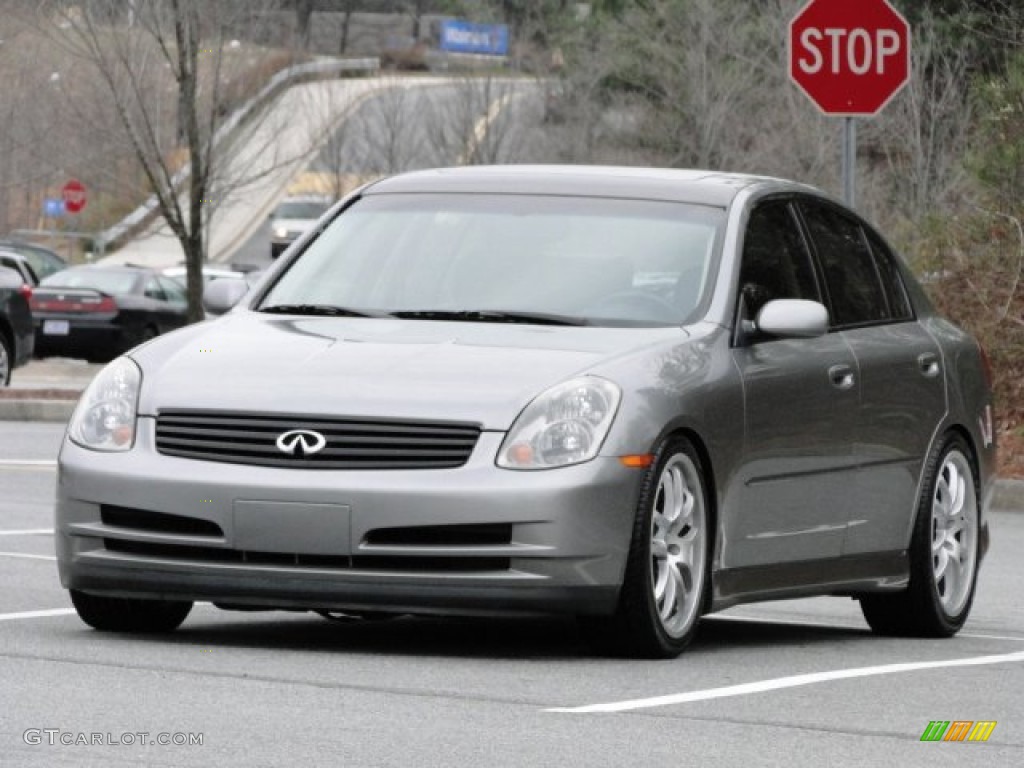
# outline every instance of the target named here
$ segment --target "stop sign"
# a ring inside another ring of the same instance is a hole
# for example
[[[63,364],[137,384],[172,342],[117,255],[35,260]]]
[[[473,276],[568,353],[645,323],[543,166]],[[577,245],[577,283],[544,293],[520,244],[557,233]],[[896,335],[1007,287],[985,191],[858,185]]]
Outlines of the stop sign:
[[[65,205],[65,209],[70,213],[78,213],[86,206],[87,198],[85,186],[76,179],[70,179],[62,188],[61,192]]]
[[[810,0],[789,24],[789,76],[824,113],[832,115],[875,115],[907,82],[910,70],[910,28],[903,16],[886,0]]]

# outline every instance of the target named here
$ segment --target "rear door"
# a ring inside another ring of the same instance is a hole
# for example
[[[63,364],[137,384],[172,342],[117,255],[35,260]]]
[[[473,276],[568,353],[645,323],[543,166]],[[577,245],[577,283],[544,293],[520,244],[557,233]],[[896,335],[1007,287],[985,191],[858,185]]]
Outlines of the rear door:
[[[857,507],[852,508],[843,552],[849,554],[902,550],[916,504],[917,483],[931,439],[947,408],[941,348],[915,319],[893,254],[880,237],[852,216],[825,201],[801,200],[799,207],[823,271],[831,305],[833,324],[854,353],[860,373],[860,397],[859,418],[852,447],[859,466],[856,482]]]
[[[859,393],[856,359],[839,332],[810,339],[783,339],[752,335],[737,338],[732,353],[744,387],[745,438],[739,471],[730,483],[728,505],[737,513],[725,516],[722,558],[725,569],[833,558],[841,554],[851,499],[849,488],[857,476],[851,436],[856,427]],[[790,201],[783,199],[760,203],[751,213],[744,239],[737,314],[739,323],[752,321],[767,301],[785,298],[823,300],[808,248]]]

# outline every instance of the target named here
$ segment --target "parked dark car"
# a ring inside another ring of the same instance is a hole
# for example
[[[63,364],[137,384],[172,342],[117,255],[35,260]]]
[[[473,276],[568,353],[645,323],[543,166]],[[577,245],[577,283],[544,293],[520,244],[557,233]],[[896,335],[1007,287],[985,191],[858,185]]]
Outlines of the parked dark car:
[[[34,343],[32,319],[29,304],[31,289],[27,287],[20,273],[5,267],[0,267],[0,387],[6,387],[10,382],[12,370],[27,362],[31,357]]]
[[[185,291],[179,283],[152,270],[138,267],[89,265],[69,268],[44,278],[32,294],[31,303],[35,326],[37,356],[61,355],[99,361],[108,360],[149,339],[187,323],[187,303]]]
[[[32,269],[40,280],[45,277],[67,268],[68,264],[64,259],[51,250],[44,247],[12,240],[0,240],[0,250],[16,253],[26,258]]]

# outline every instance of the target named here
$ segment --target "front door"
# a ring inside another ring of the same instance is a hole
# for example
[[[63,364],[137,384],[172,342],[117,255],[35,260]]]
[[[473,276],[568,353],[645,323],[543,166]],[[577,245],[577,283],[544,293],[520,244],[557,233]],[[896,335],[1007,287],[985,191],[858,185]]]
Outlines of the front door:
[[[840,556],[857,472],[851,436],[856,428],[859,404],[859,373],[855,356],[839,332],[812,339],[776,339],[755,334],[738,338],[732,355],[744,385],[745,434],[742,459],[726,500],[731,512],[723,525],[722,567],[733,568],[831,558]],[[752,211],[744,241],[738,316],[750,321],[770,299],[794,298],[822,301],[808,249],[789,202],[782,200],[762,203]]]

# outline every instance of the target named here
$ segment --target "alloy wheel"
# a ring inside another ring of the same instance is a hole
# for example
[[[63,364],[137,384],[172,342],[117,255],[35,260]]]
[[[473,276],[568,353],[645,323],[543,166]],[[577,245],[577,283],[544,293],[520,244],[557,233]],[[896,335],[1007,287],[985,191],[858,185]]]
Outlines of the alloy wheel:
[[[948,616],[955,616],[961,612],[970,594],[976,565],[978,518],[978,508],[973,476],[968,459],[955,449],[947,454],[939,473],[932,501],[931,540],[932,572],[938,597],[944,611]]]
[[[672,637],[680,637],[689,630],[699,613],[705,570],[707,519],[700,473],[692,460],[684,454],[676,454],[666,463],[660,475],[651,520],[651,582],[656,609],[664,630]]]

